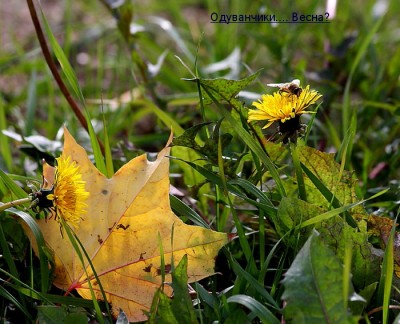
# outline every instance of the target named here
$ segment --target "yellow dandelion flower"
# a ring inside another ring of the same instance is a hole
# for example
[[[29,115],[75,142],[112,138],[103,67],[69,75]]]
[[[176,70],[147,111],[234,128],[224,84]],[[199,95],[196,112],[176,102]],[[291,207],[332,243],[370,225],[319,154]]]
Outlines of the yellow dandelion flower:
[[[262,98],[258,101],[251,104],[258,109],[249,110],[248,117],[248,122],[265,120],[268,122],[263,128],[267,128],[277,121],[279,125],[277,131],[271,138],[275,137],[276,133],[280,135],[284,144],[290,142],[295,143],[298,137],[303,135],[307,125],[300,124],[300,115],[307,113],[315,113],[312,111],[305,111],[309,106],[316,103],[322,96],[316,91],[307,86],[305,89],[298,87],[295,92],[282,89],[272,95],[262,95]],[[269,84],[272,86],[281,86],[287,84]]]
[[[262,95],[262,98],[257,102],[252,103],[257,109],[253,110],[249,110],[248,121],[268,120],[268,123],[262,128],[267,128],[272,124],[277,121],[281,123],[284,123],[289,120],[297,117],[302,114],[309,113],[314,113],[314,112],[304,110],[314,103],[323,96],[314,90],[310,90],[309,85],[306,88],[301,91],[299,95],[284,93],[286,92],[276,92],[272,95]]]
[[[86,182],[82,179],[82,175],[79,171],[79,167],[76,162],[71,160],[70,156],[62,156],[56,159],[57,163],[54,186],[54,193],[47,195],[47,199],[52,201],[56,216],[55,215],[57,221],[61,218],[75,228],[77,229],[81,220],[81,216],[87,213],[87,206],[86,201],[89,196],[89,192],[85,188]]]

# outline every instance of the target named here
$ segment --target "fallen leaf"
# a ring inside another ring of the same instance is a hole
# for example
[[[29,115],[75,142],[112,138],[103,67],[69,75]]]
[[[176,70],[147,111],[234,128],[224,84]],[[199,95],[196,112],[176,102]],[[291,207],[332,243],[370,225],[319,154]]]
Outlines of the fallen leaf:
[[[228,242],[228,235],[200,227],[185,224],[171,211],[169,199],[169,161],[166,157],[171,149],[167,147],[162,150],[155,161],[148,161],[144,154],[128,162],[111,178],[106,178],[90,161],[86,153],[65,128],[64,137],[64,148],[62,156],[70,156],[78,166],[90,195],[86,202],[88,206],[87,211],[75,232],[87,252],[105,291],[108,302],[112,303],[113,313],[117,315],[120,308],[125,312],[131,322],[147,320],[143,311],[149,311],[154,293],[162,285],[160,243],[164,252],[166,282],[172,282],[169,270],[181,260],[185,254],[188,259],[188,281],[193,282],[214,274],[215,258],[220,248]],[[51,219],[38,221],[46,242],[53,252],[55,261],[55,274],[54,283],[58,288],[69,291],[76,290],[83,298],[92,299],[88,282],[90,280],[97,298],[102,299],[99,287],[87,262],[83,266],[67,236],[62,236],[59,223]],[[51,177],[51,167],[47,165],[43,173]],[[165,292],[171,296],[172,288],[166,285]]]

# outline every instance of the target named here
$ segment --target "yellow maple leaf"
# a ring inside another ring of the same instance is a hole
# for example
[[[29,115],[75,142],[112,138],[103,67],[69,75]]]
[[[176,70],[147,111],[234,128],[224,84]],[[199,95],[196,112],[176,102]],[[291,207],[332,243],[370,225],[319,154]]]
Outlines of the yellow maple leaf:
[[[65,160],[70,159],[79,170],[89,195],[85,201],[87,206],[81,220],[74,230],[89,256],[106,294],[107,300],[112,303],[114,315],[121,308],[127,314],[129,321],[142,321],[147,318],[143,311],[149,311],[154,293],[162,285],[160,246],[162,244],[165,262],[166,282],[171,282],[169,271],[172,262],[176,265],[186,253],[188,257],[188,271],[189,282],[193,282],[214,274],[215,258],[220,248],[228,242],[228,235],[200,227],[185,224],[171,211],[169,199],[169,160],[165,157],[169,152],[168,146],[162,150],[155,161],[148,161],[146,155],[142,155],[125,164],[112,178],[106,178],[90,161],[85,151],[65,128],[64,135],[64,147],[61,158]],[[71,243],[66,235],[62,236],[59,223],[50,219],[38,221],[46,242],[53,252],[55,261],[55,278],[53,283],[60,289],[71,291],[75,289],[83,298],[92,299],[88,283],[89,279],[98,299],[102,298],[99,286],[88,263],[82,265]],[[44,168],[44,176],[47,189],[54,181],[54,169],[47,164]],[[171,288],[166,285],[166,293],[171,294]]]

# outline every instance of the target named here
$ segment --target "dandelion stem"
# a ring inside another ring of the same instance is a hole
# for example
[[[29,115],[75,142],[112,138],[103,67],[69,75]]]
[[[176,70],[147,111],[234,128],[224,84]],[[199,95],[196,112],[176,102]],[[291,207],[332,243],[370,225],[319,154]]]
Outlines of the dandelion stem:
[[[11,207],[13,207],[24,204],[32,202],[32,199],[29,197],[25,198],[24,198],[12,201],[5,203],[1,203],[0,201],[0,212],[1,212]]]
[[[295,171],[297,179],[298,189],[300,199],[306,201],[306,193],[303,175],[299,158],[298,152],[298,148],[296,144],[297,143],[290,143],[290,150]]]

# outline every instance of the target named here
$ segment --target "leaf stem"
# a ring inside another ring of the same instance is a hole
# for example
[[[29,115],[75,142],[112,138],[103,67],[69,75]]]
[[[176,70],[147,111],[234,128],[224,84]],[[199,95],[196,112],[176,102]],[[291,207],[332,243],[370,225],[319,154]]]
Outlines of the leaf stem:
[[[297,179],[298,189],[300,199],[306,201],[306,193],[304,181],[298,153],[298,148],[296,144],[297,143],[290,143],[290,151],[292,158],[293,164],[295,171]]]
[[[32,202],[32,199],[29,197],[25,198],[24,198],[12,201],[5,203],[0,203],[0,212],[1,212],[9,208],[24,204]]]

